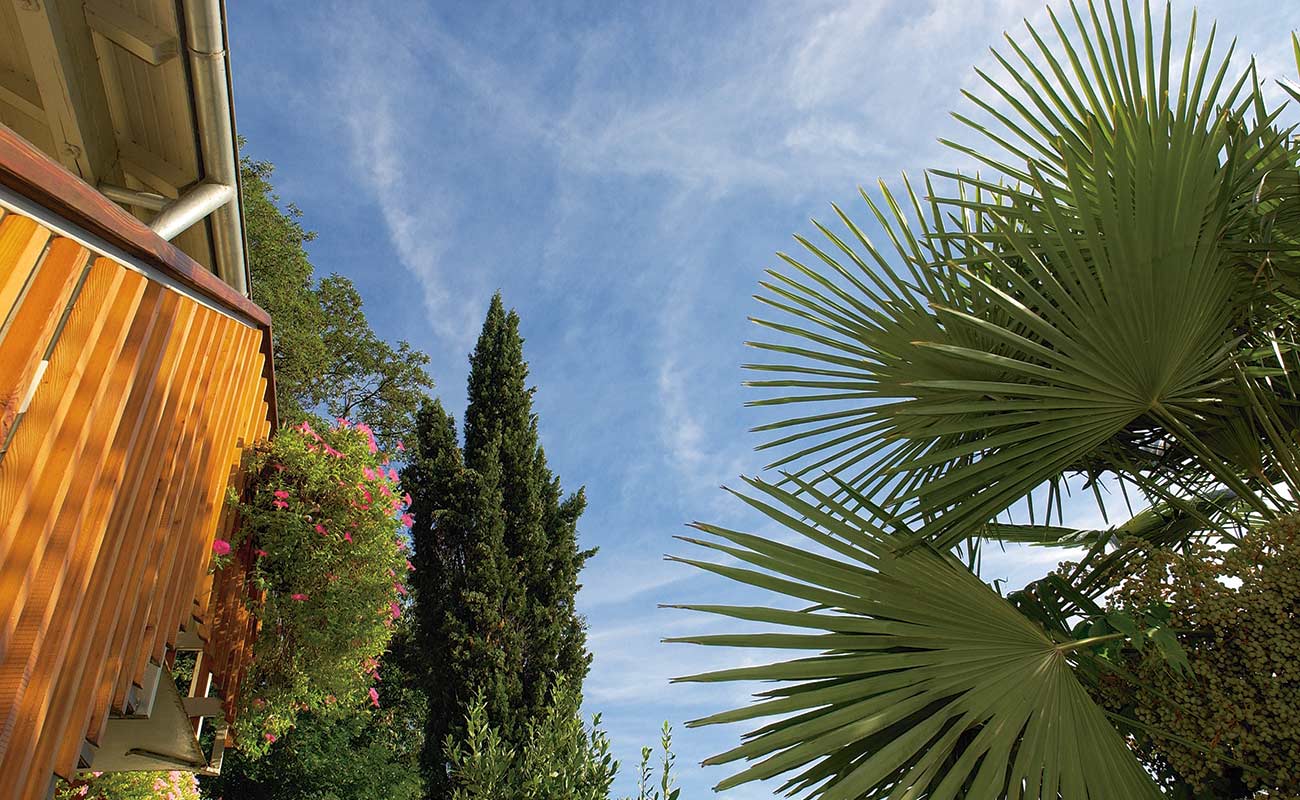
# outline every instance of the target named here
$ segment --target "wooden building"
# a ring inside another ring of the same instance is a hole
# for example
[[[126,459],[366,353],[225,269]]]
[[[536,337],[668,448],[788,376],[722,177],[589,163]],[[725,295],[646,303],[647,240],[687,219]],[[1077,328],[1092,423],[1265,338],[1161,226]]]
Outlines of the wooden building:
[[[48,796],[55,779],[81,770],[218,769],[256,629],[244,580],[248,552],[214,575],[209,567],[215,539],[234,536],[224,495],[240,482],[241,452],[276,426],[269,317],[249,299],[224,9],[221,0],[0,0],[0,800]],[[171,673],[179,657],[194,670],[186,692]]]

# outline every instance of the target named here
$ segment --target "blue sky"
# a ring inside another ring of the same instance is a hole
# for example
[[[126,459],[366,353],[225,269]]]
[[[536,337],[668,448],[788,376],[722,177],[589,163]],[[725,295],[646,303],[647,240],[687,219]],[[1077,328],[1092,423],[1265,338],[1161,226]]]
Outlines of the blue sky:
[[[745,702],[744,689],[667,685],[668,676],[757,661],[749,654],[657,643],[663,637],[723,627],[656,603],[740,600],[746,593],[661,558],[684,550],[670,538],[693,518],[753,530],[760,523],[716,488],[765,464],[747,429],[761,420],[740,384],[759,274],[835,200],[866,218],[856,187],[960,162],[934,140],[959,131],[947,112],[963,107],[959,91],[976,85],[972,66],[990,63],[987,48],[1025,17],[1043,18],[1041,0],[971,0],[593,3],[311,2],[229,3],[238,126],[251,156],[275,162],[278,193],[301,208],[318,237],[309,250],[319,273],[341,272],[357,283],[376,330],[429,352],[439,395],[460,416],[468,354],[493,291],[520,312],[548,460],[570,490],[585,485],[590,505],[581,525],[583,543],[601,548],[583,575],[582,609],[589,619],[594,666],[585,686],[588,708],[601,711],[624,767],[617,789],[630,793],[638,748],[654,742],[663,719],[675,725],[684,799],[703,797],[727,770],[697,768],[700,759],[734,745],[741,728],[685,730],[683,721]],[[1289,75],[1289,3],[1244,0],[1199,5],[1259,58],[1265,74]],[[1017,552],[992,559],[985,576],[1022,581],[1051,567],[1055,554]],[[773,786],[749,786],[724,795],[738,799],[772,797]]]

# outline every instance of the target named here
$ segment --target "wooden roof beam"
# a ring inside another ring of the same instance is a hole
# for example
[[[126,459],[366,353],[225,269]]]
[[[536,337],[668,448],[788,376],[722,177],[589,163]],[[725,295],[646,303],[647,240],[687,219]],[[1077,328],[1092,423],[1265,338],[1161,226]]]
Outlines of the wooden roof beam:
[[[179,55],[179,38],[107,0],[85,0],[84,5],[86,22],[92,30],[150,64],[159,65]]]
[[[37,121],[44,121],[46,115],[41,103],[41,99],[35,84],[24,76],[10,70],[0,68],[0,101],[4,102],[16,110]]]
[[[48,0],[10,0],[33,68],[35,82],[60,163],[92,185],[103,179],[119,179],[116,169],[117,152],[112,123],[89,29],[80,3],[52,2]]]

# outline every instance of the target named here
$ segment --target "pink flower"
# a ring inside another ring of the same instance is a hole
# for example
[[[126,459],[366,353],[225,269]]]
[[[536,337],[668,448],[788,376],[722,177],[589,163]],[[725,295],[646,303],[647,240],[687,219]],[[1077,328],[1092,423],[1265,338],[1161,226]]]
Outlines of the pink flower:
[[[280,500],[276,500],[271,504],[277,509],[287,509],[288,505],[287,502]]]
[[[268,743],[272,743],[276,742],[278,737],[274,734],[269,732],[264,734],[265,739]]]
[[[295,593],[290,596],[292,600],[300,602],[305,601],[309,599],[309,595],[302,593]]]
[[[395,469],[390,467],[387,474],[390,481],[397,482],[399,478],[398,474]]]
[[[314,525],[314,530],[318,533],[322,535],[327,535],[328,533],[326,529],[323,525],[318,523]]]
[[[349,532],[345,532],[344,537],[343,537],[346,542],[351,543],[353,542],[352,536]]]
[[[277,490],[272,494],[278,499],[287,500],[290,494],[285,490]]]
[[[377,708],[379,707],[379,696],[377,691],[375,688],[371,687],[368,692],[372,705]]]
[[[397,619],[401,614],[401,606],[395,601],[390,603],[389,610],[391,619]]]
[[[387,570],[387,574],[391,577],[396,577],[396,572],[391,568]]]
[[[214,540],[212,547],[214,554],[218,556],[223,556],[229,554],[231,551],[231,546],[229,542],[219,538]]]
[[[255,554],[259,557],[265,557],[269,555],[267,551],[260,549],[255,550]]]
[[[394,587],[398,594],[404,597],[408,596],[408,591],[404,585],[399,582],[395,582]]]
[[[265,707],[265,701],[261,698],[255,698],[253,701],[254,706],[259,709]]]
[[[406,567],[408,571],[414,571],[415,568],[412,562],[408,559],[406,562]]]
[[[402,441],[399,440],[396,444],[396,449],[399,451],[405,451],[405,447]]]
[[[373,495],[369,490],[363,489],[362,493],[364,502],[367,504],[373,503]]]
[[[369,467],[363,467],[362,472],[363,476],[368,480],[374,480],[376,477],[376,473]]]
[[[337,417],[336,420],[337,425],[345,428],[350,426],[350,421],[342,417]]]
[[[283,472],[285,468],[283,464],[277,463],[273,465],[277,472]]]
[[[399,539],[397,541],[397,547],[400,552],[406,552],[407,548],[406,541]]]
[[[345,456],[339,451],[326,444],[327,445],[323,445],[325,453],[336,458],[342,459]]]
[[[412,503],[412,499],[410,493],[405,493],[402,498],[403,504],[409,507]]]
[[[400,519],[402,526],[408,528],[412,527],[414,520],[413,516],[409,513],[404,513]]]

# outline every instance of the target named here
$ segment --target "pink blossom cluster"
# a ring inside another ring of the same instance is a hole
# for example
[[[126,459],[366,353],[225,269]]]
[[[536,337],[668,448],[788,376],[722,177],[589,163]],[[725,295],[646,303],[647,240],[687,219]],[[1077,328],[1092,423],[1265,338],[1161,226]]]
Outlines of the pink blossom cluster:
[[[387,457],[377,467],[361,466],[361,479],[351,484],[341,478],[337,479],[338,486],[349,492],[348,500],[349,506],[363,513],[380,508],[387,513],[405,529],[412,528],[414,518],[410,511],[412,499],[409,493],[401,492],[398,472]],[[328,518],[316,520],[309,514],[303,516],[317,535],[327,540],[334,536],[351,545],[359,524],[355,520],[345,524]],[[402,614],[401,598],[410,594],[405,581],[406,575],[398,576],[393,569],[388,569],[395,597],[381,609],[384,624],[391,627]],[[330,446],[327,440],[305,421],[292,429],[310,440],[307,451],[345,460],[346,454]],[[301,513],[294,508],[311,507],[306,498],[294,498],[291,488],[272,491],[272,509],[289,513]],[[338,418],[331,434],[347,429],[365,437],[367,447],[372,454],[378,454],[378,446],[370,426]],[[359,671],[376,683],[380,680],[377,660],[368,657]],[[406,553],[408,549],[404,532],[395,536],[395,544],[399,552]],[[312,597],[306,592],[294,592],[288,597],[295,602],[308,603]],[[371,705],[376,708],[380,706],[378,690],[372,686],[367,690]],[[265,732],[264,737],[269,744],[276,741],[276,734]],[[415,569],[410,559],[405,559],[406,574]],[[258,549],[254,552],[259,558],[271,555],[266,550]],[[229,543],[218,539],[229,553]],[[404,452],[405,446],[398,441],[397,449]],[[283,471],[283,465],[274,465],[278,470]],[[254,698],[254,706],[263,701]],[[330,573],[331,581],[338,577]]]

